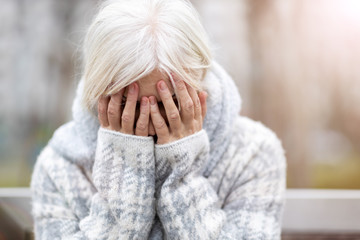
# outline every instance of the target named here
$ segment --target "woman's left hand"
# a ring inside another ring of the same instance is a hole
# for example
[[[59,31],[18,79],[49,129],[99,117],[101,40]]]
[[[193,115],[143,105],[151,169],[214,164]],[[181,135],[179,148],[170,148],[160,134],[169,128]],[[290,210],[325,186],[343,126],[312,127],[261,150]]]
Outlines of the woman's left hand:
[[[156,97],[153,96],[149,97],[150,101],[150,105],[151,117],[154,128],[158,138],[157,144],[164,144],[172,142],[193,134],[201,130],[202,130],[203,121],[206,114],[206,104],[207,92],[202,92],[198,93],[190,86],[183,81],[175,77],[174,79],[177,91],[178,101],[180,102],[181,110],[179,111],[174,101],[171,93],[165,82],[161,80],[157,84],[157,89],[165,109],[169,125],[169,128],[167,125],[159,110]]]

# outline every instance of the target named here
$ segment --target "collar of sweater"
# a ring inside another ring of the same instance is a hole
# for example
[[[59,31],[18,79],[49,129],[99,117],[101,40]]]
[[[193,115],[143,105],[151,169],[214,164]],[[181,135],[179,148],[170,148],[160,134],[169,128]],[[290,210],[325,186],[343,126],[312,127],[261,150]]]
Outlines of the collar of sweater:
[[[234,122],[241,109],[241,98],[233,81],[223,68],[214,61],[204,80],[204,87],[208,94],[207,105],[207,112],[203,126],[207,133],[210,141],[210,158],[207,165],[204,169],[203,175],[207,177],[211,172],[221,158],[230,142]],[[59,127],[54,133],[48,144],[65,159],[81,166],[86,170],[91,172],[95,156],[97,140],[97,133],[100,126],[97,118],[83,108],[80,103],[83,87],[83,81],[81,80],[78,85],[75,98],[72,106],[73,120]]]

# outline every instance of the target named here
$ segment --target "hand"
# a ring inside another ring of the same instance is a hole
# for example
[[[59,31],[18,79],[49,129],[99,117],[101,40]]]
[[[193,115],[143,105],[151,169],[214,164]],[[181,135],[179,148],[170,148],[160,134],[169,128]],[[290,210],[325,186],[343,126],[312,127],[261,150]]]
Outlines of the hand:
[[[101,126],[107,129],[120,132],[126,134],[134,135],[134,127],[135,119],[137,119],[135,131],[135,135],[140,136],[148,136],[149,120],[150,116],[150,112],[149,99],[146,97],[142,97],[140,107],[140,113],[138,118],[135,117],[136,108],[139,89],[137,83],[131,83],[128,87],[126,102],[124,105],[123,100],[125,88],[121,90],[117,93],[111,96],[103,97],[99,98],[98,109],[98,118]]]
[[[157,89],[165,109],[169,125],[169,128],[167,125],[159,110],[156,98],[154,96],[150,96],[150,105],[151,119],[158,138],[157,143],[162,144],[169,143],[193,134],[201,130],[202,128],[203,120],[206,114],[206,99],[207,95],[206,92],[200,92],[199,94],[190,86],[180,79],[174,78],[175,83],[179,99],[178,99],[180,106],[180,113],[175,104],[169,89],[164,81],[159,81],[157,84]]]

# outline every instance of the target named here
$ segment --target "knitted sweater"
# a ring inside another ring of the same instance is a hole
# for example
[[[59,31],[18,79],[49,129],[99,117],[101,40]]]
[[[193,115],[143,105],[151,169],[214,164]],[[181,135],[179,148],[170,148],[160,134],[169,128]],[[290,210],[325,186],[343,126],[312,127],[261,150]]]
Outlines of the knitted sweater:
[[[281,219],[284,203],[286,163],[282,146],[275,134],[260,123],[238,115],[241,104],[241,100],[231,79],[221,67],[215,63],[203,82],[209,94],[207,115],[204,121],[204,129],[192,135],[168,144],[161,145],[155,144],[152,137],[142,137],[124,134],[100,127],[96,118],[81,108],[80,103],[83,81],[80,82],[73,106],[74,120],[60,127],[39,156],[35,165],[31,183],[35,235],[37,239],[239,239],[280,239]]]

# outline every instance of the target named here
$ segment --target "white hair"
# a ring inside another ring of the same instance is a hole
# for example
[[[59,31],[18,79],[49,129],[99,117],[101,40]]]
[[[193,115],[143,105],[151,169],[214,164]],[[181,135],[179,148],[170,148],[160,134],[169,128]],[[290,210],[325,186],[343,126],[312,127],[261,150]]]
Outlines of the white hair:
[[[126,86],[146,76],[156,69],[169,76],[169,80],[173,83],[171,73],[173,73],[197,90],[201,90],[201,82],[211,64],[211,54],[207,36],[204,30],[197,12],[189,1],[185,0],[110,0],[100,5],[99,11],[89,28],[84,40],[83,50],[84,54],[84,71],[83,76],[84,82],[83,105],[93,113],[101,95],[111,95],[119,91]]]

